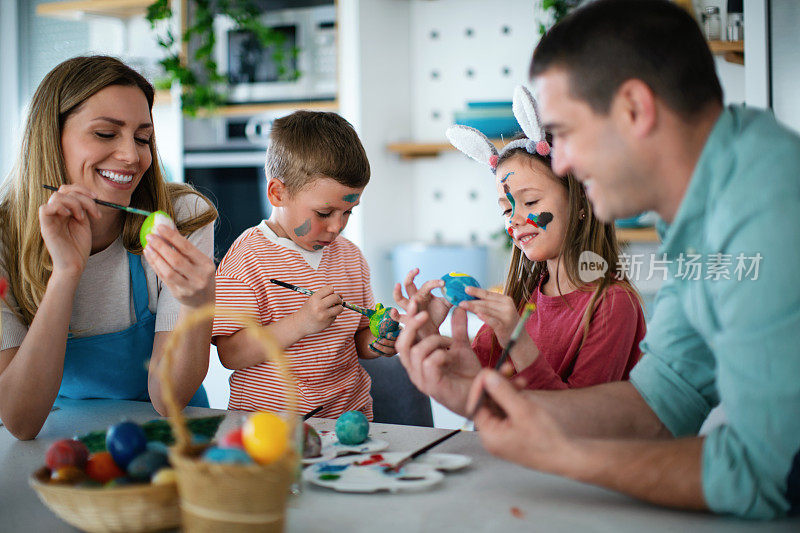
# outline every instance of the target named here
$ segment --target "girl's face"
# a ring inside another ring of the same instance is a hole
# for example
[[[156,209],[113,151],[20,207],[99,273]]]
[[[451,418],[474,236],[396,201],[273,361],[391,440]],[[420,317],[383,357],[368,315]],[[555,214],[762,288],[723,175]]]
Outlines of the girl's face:
[[[569,214],[568,195],[566,189],[548,167],[542,162],[520,155],[515,155],[502,163],[496,170],[496,181],[499,206],[505,221],[505,226],[514,243],[530,261],[545,261],[557,258],[561,253],[567,227],[567,218]]]
[[[68,183],[83,185],[97,194],[98,198],[123,205],[129,205],[132,194],[145,172],[151,165],[150,141],[153,134],[153,126],[146,98],[143,92],[137,87],[113,85],[101,90],[86,100],[66,120],[61,132],[61,143]]]

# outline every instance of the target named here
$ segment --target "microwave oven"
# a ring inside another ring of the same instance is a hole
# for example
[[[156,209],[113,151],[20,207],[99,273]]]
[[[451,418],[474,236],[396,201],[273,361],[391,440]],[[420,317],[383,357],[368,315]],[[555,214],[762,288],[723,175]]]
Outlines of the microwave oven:
[[[336,7],[332,4],[311,7],[282,9],[265,12],[260,19],[263,24],[284,35],[285,64],[290,73],[296,69],[300,76],[288,79],[281,75],[271,48],[264,48],[252,32],[237,28],[235,21],[226,15],[217,15],[213,21],[216,41],[215,56],[219,73],[226,78],[229,86],[228,100],[232,103],[257,103],[332,100],[337,96]],[[296,47],[297,55],[292,58],[292,51]]]

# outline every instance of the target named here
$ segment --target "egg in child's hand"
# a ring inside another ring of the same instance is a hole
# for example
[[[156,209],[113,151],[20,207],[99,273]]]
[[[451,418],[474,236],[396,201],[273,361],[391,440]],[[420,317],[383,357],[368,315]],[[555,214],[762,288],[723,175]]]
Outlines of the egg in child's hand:
[[[465,289],[468,286],[480,288],[480,285],[476,279],[466,274],[457,272],[452,272],[441,277],[445,284],[442,290],[445,297],[452,305],[457,306],[460,302],[472,300],[478,299],[476,297],[466,294]]]
[[[268,412],[258,412],[251,415],[244,424],[242,431],[242,440],[246,451],[257,463],[266,464],[273,462],[283,456],[289,446],[289,428],[287,422],[276,414]]]
[[[335,432],[340,443],[347,445],[357,445],[362,443],[367,439],[369,431],[369,423],[365,415],[359,411],[349,411],[342,414],[337,420],[335,427]]]
[[[140,241],[143,248],[147,246],[147,238],[157,225],[164,224],[170,227],[174,228],[176,227],[173,221],[168,214],[162,211],[156,211],[147,216],[142,225],[140,231]]]
[[[400,331],[400,327],[399,323],[392,319],[390,315],[391,307],[385,307],[380,303],[378,303],[374,312],[369,319],[369,325],[371,333],[378,339],[387,338],[391,340],[396,339]]]

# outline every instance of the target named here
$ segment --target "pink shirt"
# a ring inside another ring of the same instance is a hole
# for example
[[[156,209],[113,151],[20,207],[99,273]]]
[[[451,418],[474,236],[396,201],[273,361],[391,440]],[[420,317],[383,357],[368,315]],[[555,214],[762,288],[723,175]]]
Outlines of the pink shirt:
[[[539,357],[528,367],[517,372],[528,380],[528,389],[555,389],[578,388],[603,383],[628,379],[629,372],[638,361],[641,354],[639,343],[643,339],[646,327],[643,312],[636,297],[619,284],[609,287],[596,305],[585,340],[581,346],[584,335],[583,315],[592,296],[593,292],[577,290],[562,296],[547,296],[537,288],[530,300],[538,306],[526,325],[526,330],[540,351]],[[483,367],[494,367],[502,351],[491,329],[484,325],[475,337],[472,345]]]

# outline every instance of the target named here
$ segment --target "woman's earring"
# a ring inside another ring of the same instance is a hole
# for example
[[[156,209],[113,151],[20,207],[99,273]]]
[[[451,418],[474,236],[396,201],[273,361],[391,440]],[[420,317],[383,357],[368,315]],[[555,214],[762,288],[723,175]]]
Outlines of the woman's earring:
[[[583,220],[585,218],[585,214],[584,210],[581,210],[579,213],[579,220]]]

